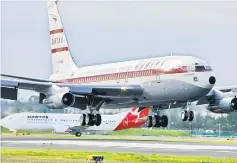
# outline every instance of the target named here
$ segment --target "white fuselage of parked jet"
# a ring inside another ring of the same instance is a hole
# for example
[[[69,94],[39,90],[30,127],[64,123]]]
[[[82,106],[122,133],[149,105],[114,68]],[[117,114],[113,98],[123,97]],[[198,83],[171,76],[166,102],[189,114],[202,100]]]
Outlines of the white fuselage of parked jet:
[[[79,126],[81,114],[69,114],[49,113],[18,113],[16,114],[12,114],[5,118],[1,121],[3,127],[9,128],[9,129],[13,131],[22,130],[48,131],[63,130],[65,131],[71,127],[74,127]],[[85,130],[98,131],[113,131],[118,125],[122,120],[126,114],[126,112],[125,112],[115,115],[102,115],[103,119],[103,120],[100,126],[91,126],[87,128],[85,128]]]
[[[88,131],[114,131],[126,129],[131,128],[136,128],[145,125],[147,118],[149,114],[149,108],[140,109],[138,108],[133,108],[128,111],[112,115],[102,115],[102,122],[100,126],[81,126],[80,123],[81,119],[81,114],[72,114],[50,113],[29,113],[25,112],[12,114],[2,119],[1,120],[1,126],[5,127],[12,131],[24,130],[43,131],[53,131],[57,133],[68,133],[71,129],[79,132]]]

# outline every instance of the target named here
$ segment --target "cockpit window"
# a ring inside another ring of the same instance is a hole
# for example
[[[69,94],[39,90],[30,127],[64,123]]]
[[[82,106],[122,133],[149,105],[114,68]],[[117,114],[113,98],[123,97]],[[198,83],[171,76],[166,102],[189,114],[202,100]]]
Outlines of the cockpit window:
[[[205,66],[205,69],[208,70],[212,70],[210,66]]]
[[[206,70],[205,69],[205,67],[203,66],[195,66],[195,70],[198,71]]]
[[[195,66],[195,70],[198,71],[212,70],[211,69],[211,67],[209,66]]]

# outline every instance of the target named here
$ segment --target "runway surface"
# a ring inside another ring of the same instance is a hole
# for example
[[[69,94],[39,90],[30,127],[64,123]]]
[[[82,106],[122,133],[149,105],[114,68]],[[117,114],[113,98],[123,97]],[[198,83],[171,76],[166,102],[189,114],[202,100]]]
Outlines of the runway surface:
[[[56,149],[79,150],[97,151],[114,152],[128,152],[139,153],[150,154],[154,153],[162,155],[172,155],[195,156],[200,156],[223,157],[230,157],[237,158],[237,145],[235,144],[222,145],[211,143],[212,144],[200,143],[194,143],[172,142],[165,142],[143,141],[126,141],[118,140],[120,141],[108,140],[80,140],[80,138],[76,139],[58,138],[55,139],[51,138],[44,138],[25,136],[2,136],[2,147],[19,148],[23,148],[27,149],[31,148],[46,149]]]

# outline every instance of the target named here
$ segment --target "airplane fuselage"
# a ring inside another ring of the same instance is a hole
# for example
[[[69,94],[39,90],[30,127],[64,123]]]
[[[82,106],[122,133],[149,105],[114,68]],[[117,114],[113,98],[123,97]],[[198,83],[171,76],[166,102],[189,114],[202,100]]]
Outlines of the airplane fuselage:
[[[9,129],[13,131],[22,130],[56,131],[54,132],[60,131],[66,133],[68,129],[78,131],[114,131],[126,129],[131,128],[135,128],[145,124],[149,113],[149,108],[145,108],[141,110],[138,108],[133,108],[128,112],[122,112],[117,114],[111,115],[102,115],[102,119],[101,125],[97,126],[81,126],[80,124],[82,114],[71,114],[49,113],[20,113],[12,114],[6,117],[1,120],[1,126]]]
[[[142,96],[138,97],[138,100],[128,102],[121,100],[103,104],[104,109],[105,108],[132,107],[133,106],[150,106],[162,103],[183,103],[189,101],[191,102],[199,99],[206,95],[213,87],[215,83],[215,79],[214,74],[210,66],[204,61],[198,58],[190,56],[167,56],[165,57],[161,57],[114,63],[97,65],[90,66],[79,68],[69,74],[65,74],[65,76],[51,76],[50,78],[58,81],[59,82],[75,84],[94,85],[133,85],[137,84],[142,86],[144,91],[143,90]]]

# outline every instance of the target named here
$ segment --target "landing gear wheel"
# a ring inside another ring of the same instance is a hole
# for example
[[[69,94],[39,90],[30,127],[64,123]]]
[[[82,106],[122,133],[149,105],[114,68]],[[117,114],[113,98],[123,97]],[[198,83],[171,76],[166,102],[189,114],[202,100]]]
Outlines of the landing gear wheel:
[[[153,124],[152,119],[153,119],[152,116],[148,116],[146,122],[146,126],[150,128],[151,126],[152,128],[152,122]]]
[[[88,121],[87,125],[92,126],[94,125],[94,115],[93,114],[89,114],[87,115],[89,120]]]
[[[75,135],[76,137],[80,137],[81,135],[81,133],[80,132],[76,132]]]
[[[86,114],[82,114],[79,120],[79,122],[81,126],[85,126],[87,124],[86,121]]]
[[[100,114],[96,114],[95,116],[94,114],[94,120],[95,120],[94,124],[97,126],[99,126],[101,124],[102,120],[101,115]]]
[[[153,116],[152,119],[152,127],[156,127],[155,126],[157,122],[157,120],[155,116]]]
[[[153,126],[156,127],[160,127],[161,125],[161,117],[157,115],[156,115],[152,118],[155,119],[155,125],[153,122]]]
[[[161,117],[161,121],[162,119],[161,126],[163,127],[167,127],[168,123],[168,117],[164,115]]]
[[[194,117],[194,115],[193,111],[189,111],[188,114],[188,119],[189,121],[193,121]]]
[[[188,113],[185,109],[184,111],[182,111],[181,117],[183,121],[187,121],[188,117]]]

